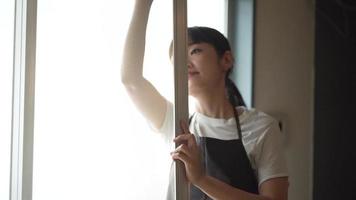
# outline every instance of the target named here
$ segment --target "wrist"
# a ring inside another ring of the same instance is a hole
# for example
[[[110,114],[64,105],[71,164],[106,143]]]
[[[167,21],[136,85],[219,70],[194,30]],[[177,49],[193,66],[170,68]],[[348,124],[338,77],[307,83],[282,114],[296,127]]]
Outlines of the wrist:
[[[193,183],[196,187],[201,188],[204,186],[208,178],[208,176],[204,174],[203,176],[202,176]]]

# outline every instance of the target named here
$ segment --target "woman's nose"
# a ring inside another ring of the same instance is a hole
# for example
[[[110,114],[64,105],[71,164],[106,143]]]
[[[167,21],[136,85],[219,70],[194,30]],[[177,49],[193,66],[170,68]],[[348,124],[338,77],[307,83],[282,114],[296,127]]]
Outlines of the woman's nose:
[[[193,67],[192,63],[188,58],[187,63],[188,70],[189,69]]]

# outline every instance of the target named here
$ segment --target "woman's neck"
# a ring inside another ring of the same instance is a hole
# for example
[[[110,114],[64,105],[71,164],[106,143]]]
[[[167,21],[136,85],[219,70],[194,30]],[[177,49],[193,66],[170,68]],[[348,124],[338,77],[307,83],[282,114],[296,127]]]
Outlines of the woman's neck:
[[[197,112],[198,112],[212,118],[222,118],[226,119],[230,118],[234,116],[233,107],[231,103],[229,101],[226,96],[225,91],[213,90],[211,91],[205,92],[196,97],[197,102],[196,103],[196,108]]]

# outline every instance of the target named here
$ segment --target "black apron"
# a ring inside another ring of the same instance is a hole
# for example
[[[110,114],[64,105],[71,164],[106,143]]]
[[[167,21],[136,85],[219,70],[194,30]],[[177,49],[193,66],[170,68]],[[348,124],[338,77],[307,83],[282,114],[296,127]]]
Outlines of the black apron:
[[[213,138],[196,136],[197,143],[201,149],[202,161],[206,175],[216,178],[236,188],[252,193],[258,194],[258,185],[256,177],[252,168],[246,151],[242,142],[242,135],[238,116],[235,107],[234,112],[237,128],[238,139],[230,140],[222,140]],[[190,193],[190,200],[212,200],[198,188],[191,184]],[[192,117],[188,120],[190,125]]]

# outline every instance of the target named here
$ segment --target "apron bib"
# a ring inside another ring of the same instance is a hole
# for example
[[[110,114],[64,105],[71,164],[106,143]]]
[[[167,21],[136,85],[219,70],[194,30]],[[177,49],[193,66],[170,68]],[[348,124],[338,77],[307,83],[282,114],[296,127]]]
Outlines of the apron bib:
[[[211,176],[232,186],[248,192],[258,194],[258,184],[242,141],[242,137],[239,119],[234,107],[234,112],[237,128],[238,139],[230,140],[222,140],[213,138],[196,136],[197,143],[200,147],[202,158],[202,165],[204,166],[205,172],[208,176]],[[190,191],[190,200],[212,200],[198,188],[191,184]],[[192,117],[188,120],[190,125]]]

